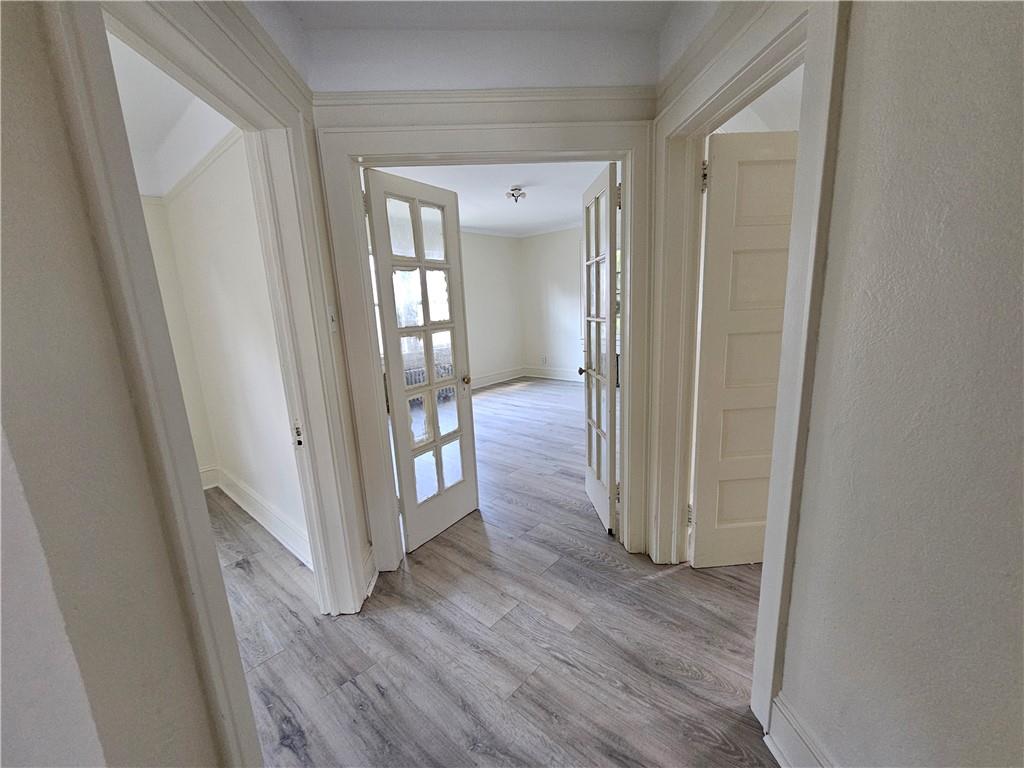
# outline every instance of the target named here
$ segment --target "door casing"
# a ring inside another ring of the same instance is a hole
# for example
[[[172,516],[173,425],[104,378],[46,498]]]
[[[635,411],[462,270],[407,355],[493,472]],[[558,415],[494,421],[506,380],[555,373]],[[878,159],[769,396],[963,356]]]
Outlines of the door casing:
[[[646,235],[648,161],[648,132],[646,124],[611,124],[555,126],[545,125],[450,127],[400,127],[380,129],[319,128],[318,135],[327,195],[328,214],[335,248],[336,272],[351,278],[339,284],[361,459],[370,517],[383,516],[387,522],[374,528],[394,527],[393,544],[382,548],[375,538],[374,551],[378,570],[394,570],[400,563],[402,550],[393,477],[393,459],[387,442],[384,389],[379,370],[376,324],[374,320],[361,184],[362,169],[425,165],[453,165],[584,161],[619,161],[622,167],[624,276],[622,382],[624,410],[622,421],[622,494],[617,535],[628,551],[645,552],[646,511],[642,497],[646,484],[643,456],[643,429],[631,430],[632,423],[646,424],[647,402],[644,389],[630,387],[631,371],[646,368],[645,312],[631,313],[631,307],[645,307],[648,285]],[[384,556],[393,546],[396,556]]]

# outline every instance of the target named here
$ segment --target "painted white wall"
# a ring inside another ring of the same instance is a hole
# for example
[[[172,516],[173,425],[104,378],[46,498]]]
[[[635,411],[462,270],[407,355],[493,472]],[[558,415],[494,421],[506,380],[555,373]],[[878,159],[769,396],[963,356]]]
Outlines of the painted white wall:
[[[479,387],[526,375],[579,381],[576,369],[582,359],[582,344],[580,326],[581,301],[579,255],[580,228],[524,238],[510,238],[462,232],[464,274],[471,368],[475,386]]]
[[[1022,87],[1021,70],[1024,9],[1018,4],[853,4],[830,237],[781,697],[832,765],[1022,765],[1022,752],[1022,347],[1021,313]]]
[[[2,605],[3,685],[2,712],[2,751],[5,764],[21,766],[74,766],[106,764],[82,678],[57,600],[43,550],[5,433],[2,437],[2,581],[17,588],[5,590]]]
[[[2,309],[2,424],[45,559],[56,600],[86,694],[105,762],[112,765],[214,765],[221,762],[198,667],[199,663],[157,491],[154,486],[128,378],[96,246],[97,233],[71,149],[39,4],[3,4],[1,32],[3,110],[3,184],[19,193],[4,195],[2,209],[3,248]],[[8,683],[18,680],[28,659],[8,647],[8,627],[50,625],[36,634],[31,670],[40,686],[31,695],[45,696],[53,674],[61,675],[65,709],[36,710],[48,722],[54,762],[62,762],[60,751],[76,746],[78,763],[100,763],[74,689],[74,675],[52,613],[44,614],[39,603],[22,604],[16,593],[39,594],[41,573],[8,572],[8,539],[27,533],[24,528],[9,528],[11,508],[3,498],[3,721],[4,763],[16,761],[6,751],[17,722],[8,721]],[[10,476],[4,471],[5,497]]]
[[[278,353],[249,170],[241,132],[228,138],[164,200],[187,323],[202,393],[186,393],[186,400],[204,400],[222,488],[308,565],[311,558]],[[183,390],[192,380],[180,373]],[[175,352],[188,346],[183,340],[175,344]],[[175,301],[165,294],[165,307]]]
[[[521,302],[521,291],[523,264],[520,239],[468,233],[464,231],[461,235],[463,270],[471,370],[475,386],[482,386],[522,375],[523,361],[523,344]]]
[[[523,267],[522,303],[523,321],[523,362],[530,374],[575,380],[579,380],[577,369],[583,360],[581,322],[581,277],[580,256],[581,227],[522,239]]]
[[[162,198],[142,197],[143,209],[171,340],[200,472],[217,467],[217,457],[205,404],[200,376],[180,282],[167,211]]]

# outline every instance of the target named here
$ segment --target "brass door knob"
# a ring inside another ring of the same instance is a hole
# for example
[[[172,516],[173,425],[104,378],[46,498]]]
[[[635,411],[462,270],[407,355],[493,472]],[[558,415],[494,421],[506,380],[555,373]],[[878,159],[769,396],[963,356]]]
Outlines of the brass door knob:
[[[465,385],[469,385],[471,382],[471,377],[468,375],[466,375],[462,377],[462,381]]]
[[[585,372],[585,370],[583,367],[579,367],[578,370],[578,374],[582,376]]]

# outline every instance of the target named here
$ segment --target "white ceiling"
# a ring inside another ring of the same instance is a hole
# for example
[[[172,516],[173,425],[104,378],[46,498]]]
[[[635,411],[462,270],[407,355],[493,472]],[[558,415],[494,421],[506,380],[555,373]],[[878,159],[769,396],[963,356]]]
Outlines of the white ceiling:
[[[461,227],[464,231],[518,238],[581,226],[582,196],[586,189],[608,164],[601,162],[442,166],[406,167],[380,169],[385,172],[455,191],[458,195]],[[511,186],[521,186],[528,196],[516,204],[504,195]]]
[[[801,65],[715,131],[717,133],[781,131],[793,131],[799,129],[804,69]]]
[[[583,0],[555,2],[271,2],[250,2],[246,4],[314,92],[588,86],[655,85],[696,37],[719,2],[590,2]]]
[[[658,31],[664,24],[674,5],[670,2],[581,2],[342,2],[291,2],[289,7],[305,29],[488,30],[529,31],[554,30],[595,30],[615,32]]]
[[[109,45],[130,147],[140,193],[144,195],[163,196],[200,161],[234,128],[233,124],[180,84],[116,37],[108,34]]]

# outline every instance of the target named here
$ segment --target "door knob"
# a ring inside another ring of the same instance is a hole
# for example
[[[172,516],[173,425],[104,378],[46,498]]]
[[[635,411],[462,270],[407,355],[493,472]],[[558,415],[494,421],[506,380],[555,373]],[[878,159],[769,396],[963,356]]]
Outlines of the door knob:
[[[471,377],[468,375],[466,375],[462,377],[462,381],[465,385],[469,385],[471,382]]]
[[[583,367],[579,367],[578,370],[578,374],[582,376],[585,372],[585,370]]]

